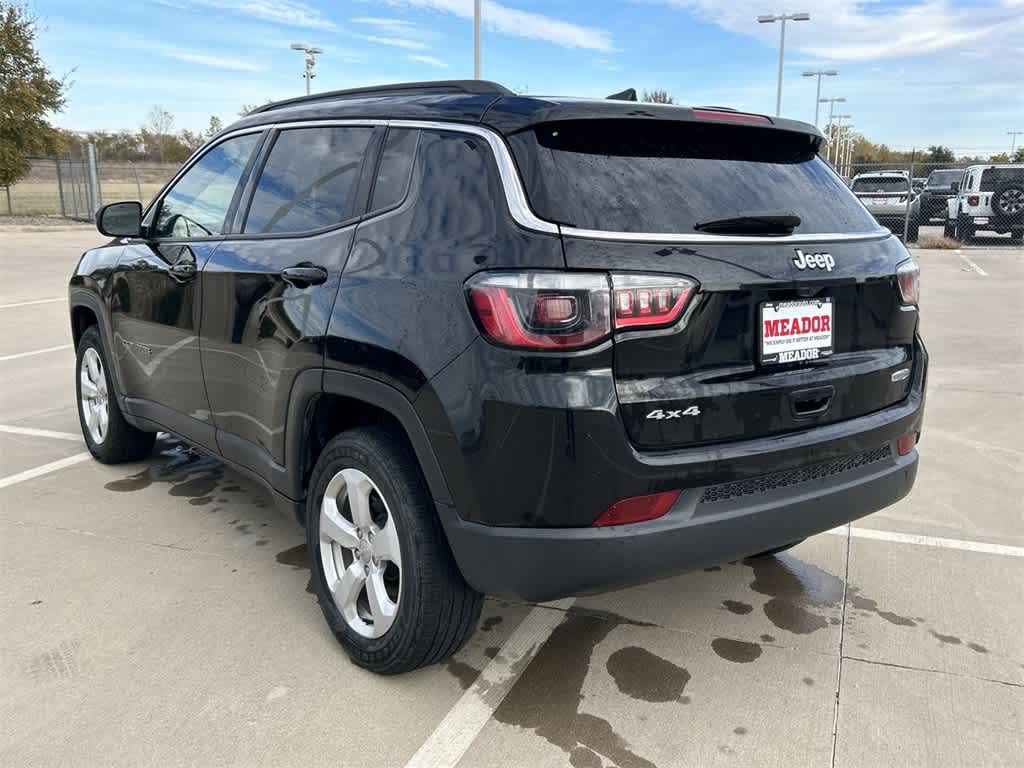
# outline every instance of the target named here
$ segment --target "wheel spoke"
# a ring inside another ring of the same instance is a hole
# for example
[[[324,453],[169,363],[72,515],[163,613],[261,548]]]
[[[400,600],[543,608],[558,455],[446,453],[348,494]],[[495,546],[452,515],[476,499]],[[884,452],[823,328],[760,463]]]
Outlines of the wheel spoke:
[[[374,630],[376,634],[380,634],[387,630],[393,622],[397,611],[397,604],[389,599],[383,580],[383,570],[373,569],[366,581],[368,603],[374,622]]]
[[[340,579],[329,585],[335,601],[338,606],[355,612],[358,597],[366,581],[366,575],[362,566],[358,561],[354,561],[343,573]]]
[[[336,498],[325,495],[322,503],[320,525],[320,532],[321,540],[329,540],[337,543],[344,548],[353,549],[358,545],[358,538],[354,526],[342,516],[338,508]]]
[[[87,374],[87,370],[84,366],[80,374],[81,396],[87,398],[93,398],[97,396],[99,392],[98,388],[89,377]]]
[[[90,432],[94,432],[96,424],[96,413],[94,405],[90,402],[83,403],[83,415],[86,421],[86,425]]]
[[[368,529],[372,523],[369,504],[370,496],[373,490],[373,486],[368,477],[358,470],[347,469],[342,471],[345,481],[346,493],[353,522],[357,528]]]
[[[102,403],[97,403],[97,415],[98,423],[99,441],[102,442],[106,435],[109,421],[109,417],[106,405]]]
[[[387,521],[383,528],[375,532],[371,540],[371,550],[375,557],[393,563],[400,568],[401,564],[400,548],[397,531],[390,514]]]
[[[94,383],[98,382],[101,376],[101,371],[99,359],[97,354],[93,353],[87,357],[87,366],[89,373],[89,377]]]

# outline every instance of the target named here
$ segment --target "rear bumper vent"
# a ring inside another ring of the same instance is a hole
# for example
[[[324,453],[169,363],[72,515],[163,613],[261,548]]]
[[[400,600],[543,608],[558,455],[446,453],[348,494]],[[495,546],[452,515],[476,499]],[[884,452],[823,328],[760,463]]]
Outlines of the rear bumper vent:
[[[701,498],[701,504],[718,503],[760,494],[813,481],[833,477],[890,458],[892,454],[891,448],[888,444],[878,448],[842,458],[742,480],[710,486],[705,489]]]

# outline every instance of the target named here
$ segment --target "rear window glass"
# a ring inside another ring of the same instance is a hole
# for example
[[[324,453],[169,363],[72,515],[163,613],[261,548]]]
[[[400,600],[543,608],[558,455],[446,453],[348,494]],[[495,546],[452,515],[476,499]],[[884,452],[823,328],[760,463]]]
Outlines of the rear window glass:
[[[997,186],[1004,182],[1024,182],[1024,165],[1020,168],[992,168],[983,170],[980,182],[980,191],[987,192],[994,191]]]
[[[897,191],[907,191],[910,187],[908,179],[900,177],[867,177],[854,180],[852,188],[855,193],[890,192]]]
[[[872,231],[877,225],[830,167],[816,153],[816,147],[808,135],[754,127],[684,122],[621,120],[577,120],[546,123],[509,137],[532,206],[541,218],[584,229],[627,232],[694,233],[696,224],[743,213],[772,211],[796,213],[802,220],[794,232],[811,233]]]
[[[963,171],[952,170],[950,171],[935,171],[930,174],[927,182],[929,186],[943,187],[947,187],[955,182],[959,182],[963,175]]]
[[[318,127],[282,131],[275,142],[260,176],[244,227],[245,233],[290,233],[316,230],[339,223],[353,214],[352,207],[364,153],[373,131],[370,127]]]

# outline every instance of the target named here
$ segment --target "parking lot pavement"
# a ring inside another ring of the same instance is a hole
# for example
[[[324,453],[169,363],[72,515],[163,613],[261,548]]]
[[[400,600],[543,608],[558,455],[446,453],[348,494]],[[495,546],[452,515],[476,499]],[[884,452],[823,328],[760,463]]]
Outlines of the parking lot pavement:
[[[643,768],[683,765],[784,766],[1024,765],[1024,608],[1024,452],[1018,438],[1024,426],[1024,250],[999,248],[915,251],[923,270],[923,333],[933,360],[917,487],[909,498],[846,529],[820,535],[773,559],[729,563],[629,590],[536,606],[489,600],[471,644],[447,663],[394,679],[373,676],[354,667],[336,646],[310,593],[301,533],[260,487],[168,436],[145,463],[108,467],[84,457],[73,400],[73,354],[69,346],[65,303],[23,304],[62,295],[77,254],[98,238],[85,229],[56,233],[0,233],[0,320],[7,331],[0,350],[0,677],[0,765],[197,765],[482,766],[507,765]]]

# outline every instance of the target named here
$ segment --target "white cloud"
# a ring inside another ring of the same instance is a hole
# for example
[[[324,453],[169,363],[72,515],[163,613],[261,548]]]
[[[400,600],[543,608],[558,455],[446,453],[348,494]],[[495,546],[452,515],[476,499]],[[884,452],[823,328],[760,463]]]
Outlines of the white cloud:
[[[158,4],[175,5],[179,7],[198,6],[223,10],[262,21],[297,27],[331,30],[335,29],[335,24],[323,16],[319,10],[299,0],[175,0],[155,0]]]
[[[418,25],[414,22],[408,20],[392,18],[378,17],[357,17],[349,19],[352,24],[371,25],[380,28],[389,28],[395,30],[402,30],[411,31],[417,29]]]
[[[515,9],[490,0],[482,0],[482,21],[485,28],[504,34],[549,42],[563,47],[605,51],[613,50],[611,32],[597,27],[578,25],[533,12]],[[455,15],[464,18],[473,18],[473,0],[385,0],[389,5],[424,8]]]
[[[448,64],[444,61],[433,56],[418,54],[409,54],[406,58],[411,61],[422,63],[431,66],[439,68],[447,68]]]
[[[428,46],[422,42],[405,38],[372,35],[356,34],[354,37],[368,42],[411,50],[427,50]]]
[[[871,0],[817,0],[801,5],[811,13],[811,22],[791,22],[786,25],[787,46],[830,61],[866,61],[907,57],[987,45],[996,40],[1009,42],[1009,27],[1015,28],[1018,35],[1024,28],[1024,17],[1008,9],[1024,0],[1001,0],[1001,8],[995,5],[967,7],[944,0],[925,0],[887,7]],[[755,17],[765,11],[764,0],[733,0],[727,4],[716,0],[652,0],[687,11],[700,18],[737,33],[759,38],[768,43],[776,43],[779,35],[778,24],[758,24]]]
[[[203,54],[187,51],[172,50],[165,53],[168,57],[182,61],[222,69],[257,72],[264,71],[265,67],[244,60]]]

